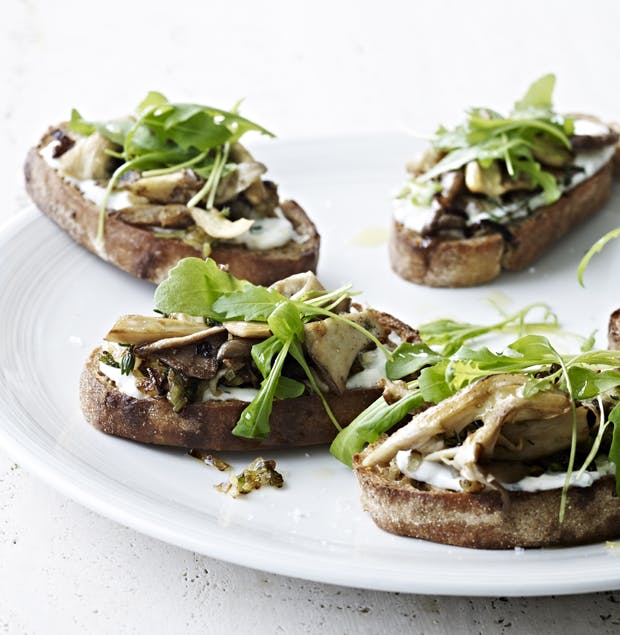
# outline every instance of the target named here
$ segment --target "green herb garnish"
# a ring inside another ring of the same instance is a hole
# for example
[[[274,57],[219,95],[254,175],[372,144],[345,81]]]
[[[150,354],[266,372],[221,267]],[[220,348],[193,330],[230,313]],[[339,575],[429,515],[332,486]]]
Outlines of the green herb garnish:
[[[573,119],[561,116],[553,111],[552,98],[556,76],[549,74],[542,77],[532,84],[524,97],[516,102],[510,116],[505,117],[488,108],[473,108],[468,111],[465,123],[453,129],[440,127],[432,140],[433,147],[444,155],[439,162],[427,171],[409,182],[401,195],[402,198],[411,198],[415,205],[428,205],[437,188],[428,186],[438,177],[447,172],[459,169],[471,162],[477,161],[481,168],[487,168],[497,160],[513,180],[524,176],[533,187],[541,187],[545,204],[551,204],[560,198],[561,192],[554,175],[544,169],[537,157],[551,154],[564,156],[572,147],[569,137],[574,129]]]
[[[205,201],[207,209],[212,208],[218,184],[223,176],[235,168],[227,163],[230,146],[241,138],[246,132],[254,131],[273,137],[272,133],[261,126],[237,114],[238,104],[231,112],[203,105],[170,102],[159,92],[150,92],[137,108],[134,116],[100,122],[86,121],[75,108],[71,113],[70,128],[79,134],[88,135],[97,132],[120,147],[120,151],[111,154],[123,162],[114,172],[108,183],[106,194],[101,205],[96,241],[100,243],[103,239],[107,201],[122,174],[134,168],[149,176],[165,174],[189,167],[206,180],[202,189],[187,203],[190,208]]]

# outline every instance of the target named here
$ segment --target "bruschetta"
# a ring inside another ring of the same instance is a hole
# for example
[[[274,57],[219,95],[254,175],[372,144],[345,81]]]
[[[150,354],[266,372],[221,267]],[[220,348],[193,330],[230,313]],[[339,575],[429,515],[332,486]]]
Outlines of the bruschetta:
[[[28,155],[25,164],[26,190],[36,205],[83,247],[136,277],[158,283],[164,279],[169,269],[184,257],[211,257],[239,278],[267,285],[294,273],[316,269],[321,239],[312,221],[298,204],[290,200],[281,201],[275,183],[262,179],[266,169],[239,141],[249,131],[272,135],[267,130],[233,112],[192,104],[171,103],[159,93],[150,93],[132,116],[101,122],[88,122],[74,110],[70,121],[52,126]]]
[[[102,345],[92,352],[82,372],[80,389],[82,409],[87,420],[104,432],[146,443],[214,450],[245,450],[292,447],[329,443],[337,433],[381,394],[386,357],[399,341],[416,341],[418,332],[390,315],[352,302],[346,287],[328,293],[310,271],[277,282],[267,289],[238,279],[218,268],[213,260],[183,259],[158,288],[155,297],[158,316],[122,316],[105,337]]]
[[[440,128],[432,140],[432,145],[418,158],[407,166],[409,177],[395,201],[389,247],[391,265],[394,271],[406,280],[433,287],[459,287],[479,285],[494,279],[503,271],[519,271],[527,268],[551,248],[558,239],[597,212],[609,198],[617,151],[618,133],[608,125],[590,115],[559,115],[552,109],[553,75],[547,75],[535,82],[522,100],[517,101],[510,116],[505,117],[487,108],[470,108],[465,122],[454,129]]]

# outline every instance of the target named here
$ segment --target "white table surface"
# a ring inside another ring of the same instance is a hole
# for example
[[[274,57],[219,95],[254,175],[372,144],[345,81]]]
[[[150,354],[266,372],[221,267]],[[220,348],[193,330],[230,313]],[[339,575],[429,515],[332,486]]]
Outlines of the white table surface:
[[[310,2],[238,0],[234,2],[76,1],[4,0],[0,23],[0,176],[4,201],[0,208],[0,224],[26,205],[21,169],[25,153],[50,123],[65,119],[73,106],[94,117],[125,113],[149,89],[158,89],[174,99],[200,101],[226,107],[245,95],[244,113],[277,132],[281,139],[413,129],[428,133],[440,122],[456,121],[463,106],[483,104],[507,109],[532,79],[550,70],[558,74],[556,101],[565,110],[596,112],[606,118],[620,117],[620,98],[617,91],[620,6],[612,0],[586,3],[522,0],[518,3],[470,2]],[[372,633],[376,632],[463,633],[616,633],[620,631],[620,591],[574,596],[538,598],[452,598],[377,592],[325,585],[251,570],[185,551],[139,534],[91,512],[59,494],[0,452],[0,632],[17,633],[246,633]]]

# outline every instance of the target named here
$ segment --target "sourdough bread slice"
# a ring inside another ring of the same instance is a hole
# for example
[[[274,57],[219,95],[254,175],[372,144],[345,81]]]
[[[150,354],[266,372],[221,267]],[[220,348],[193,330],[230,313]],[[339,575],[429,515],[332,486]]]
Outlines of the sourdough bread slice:
[[[388,466],[362,467],[362,461],[369,449],[354,457],[353,464],[360,488],[363,507],[381,529],[398,535],[412,537],[450,545],[486,549],[507,549],[521,547],[569,546],[619,538],[620,534],[620,498],[615,495],[615,480],[613,476],[604,476],[588,487],[570,487],[568,494],[564,520],[560,524],[559,517],[561,488],[535,492],[509,492],[506,500],[496,491],[475,494],[438,489],[402,476],[396,479]]]
[[[67,180],[44,159],[40,151],[53,141],[52,133],[58,127],[49,129],[37,146],[29,151],[24,167],[26,190],[37,207],[54,221],[78,243],[96,255],[138,278],[158,283],[165,279],[168,271],[181,259],[187,257],[203,257],[199,250],[179,239],[158,237],[155,232],[124,222],[117,212],[110,212],[106,219],[103,245],[99,247],[96,242],[99,213],[98,205],[84,197],[76,186]],[[210,256],[220,264],[227,265],[230,273],[240,279],[248,280],[256,284],[266,285],[295,273],[316,269],[319,254],[320,238],[315,226],[300,206],[292,200],[281,202],[282,211],[300,237],[299,241],[292,240],[281,247],[262,250],[252,250],[242,245],[217,243],[213,246]]]
[[[99,348],[91,353],[81,375],[80,394],[82,410],[86,418],[93,426],[106,433],[144,443],[223,451],[234,451],[305,446],[329,443],[338,431],[328,417],[319,398],[313,394],[292,399],[274,400],[270,421],[271,434],[266,440],[235,437],[231,432],[248,403],[240,400],[211,401],[189,404],[180,413],[175,413],[166,398],[136,398],[123,393],[99,369],[99,358],[103,350]],[[340,425],[346,425],[363,410],[379,397],[382,391],[379,387],[346,390],[342,395],[325,395]]]

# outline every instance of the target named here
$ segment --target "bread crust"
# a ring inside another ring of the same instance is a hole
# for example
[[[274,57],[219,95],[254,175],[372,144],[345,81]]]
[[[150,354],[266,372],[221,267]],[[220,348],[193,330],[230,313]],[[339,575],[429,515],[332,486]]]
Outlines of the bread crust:
[[[319,398],[315,394],[301,396],[292,400],[274,400],[270,421],[271,435],[265,440],[236,437],[231,433],[247,403],[239,400],[213,401],[188,405],[180,413],[175,413],[166,398],[150,398],[138,399],[121,393],[111,381],[99,371],[100,347],[91,353],[82,372],[80,382],[80,397],[82,410],[88,422],[103,432],[145,443],[222,451],[236,451],[306,446],[330,443],[338,432],[326,414]],[[325,395],[340,425],[346,425],[381,395],[381,388],[347,390],[341,395]]]
[[[503,271],[521,271],[539,258],[561,237],[577,225],[596,213],[610,196],[614,165],[610,160],[594,175],[563,195],[556,203],[538,209],[524,219],[506,226],[512,237],[508,240],[499,231],[473,238],[447,239],[424,237],[394,219],[389,244],[390,264],[395,272],[406,280],[434,287],[462,287],[482,284],[496,278]]]
[[[521,547],[569,546],[614,539],[620,537],[620,498],[615,495],[615,478],[606,475],[587,488],[571,487],[568,491],[564,521],[559,523],[561,489],[532,492],[510,492],[507,505],[498,491],[475,494],[448,491],[432,488],[427,489],[406,477],[399,480],[389,479],[386,467],[361,467],[360,455],[355,455],[353,464],[361,492],[362,505],[380,528],[392,533],[457,546],[486,549],[507,549]]]
[[[99,215],[99,207],[82,196],[78,188],[67,181],[43,159],[39,151],[53,140],[51,128],[36,147],[29,150],[24,167],[26,190],[36,206],[70,235],[72,239],[96,255],[138,278],[158,283],[165,279],[170,268],[184,257],[202,257],[200,251],[175,238],[157,238],[152,231],[131,225],[123,221],[114,213],[109,213],[106,219],[103,248],[99,248],[95,242]],[[296,232],[306,239],[300,243],[292,241],[281,247],[264,250],[251,250],[242,245],[215,244],[210,255],[217,263],[228,265],[228,271],[237,278],[248,280],[256,284],[267,285],[295,273],[306,271],[316,271],[320,244],[320,237],[315,226],[300,206],[288,199],[280,204],[284,215],[293,225]]]

